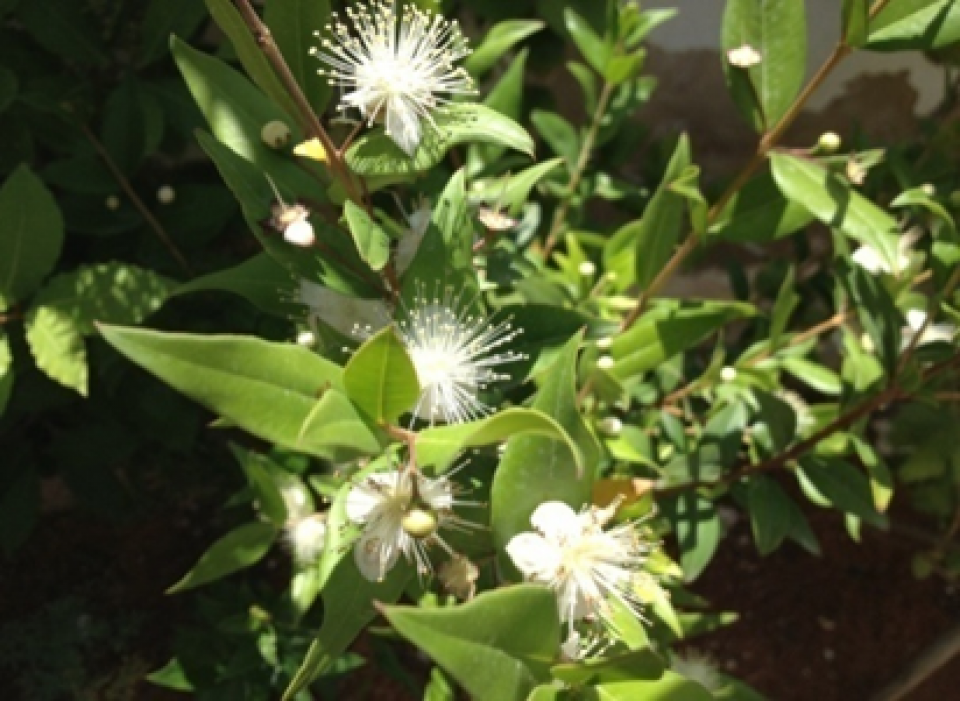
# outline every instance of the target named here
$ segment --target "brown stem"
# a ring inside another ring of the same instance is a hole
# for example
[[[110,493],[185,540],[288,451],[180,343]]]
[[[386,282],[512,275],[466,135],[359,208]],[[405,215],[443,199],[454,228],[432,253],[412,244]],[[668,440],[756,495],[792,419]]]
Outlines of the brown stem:
[[[851,48],[840,42],[776,125],[761,138],[755,153],[708,212],[708,225],[713,223],[729,202],[766,160],[769,153],[776,145],[798,116],[808,100],[840,62],[851,52]],[[628,329],[640,317],[652,297],[657,293],[695,249],[699,241],[697,235],[692,231],[657,276],[641,294],[637,305],[622,324],[622,330]]]
[[[238,9],[260,48],[297,107],[300,120],[305,130],[313,137],[318,139],[325,152],[326,160],[334,177],[342,183],[349,198],[360,205],[364,203],[356,183],[345,163],[344,159],[321,123],[289,68],[270,31],[257,14],[248,0],[235,0]]]
[[[583,177],[595,143],[603,117],[613,93],[614,86],[605,80],[599,97],[597,106],[592,117],[590,126],[585,136],[573,171],[566,192],[554,214],[550,230],[544,244],[543,253],[544,260],[548,259],[551,252],[558,242],[560,233],[564,226],[572,199]]]
[[[162,244],[176,261],[183,271],[189,276],[193,276],[194,272],[188,261],[149,209],[138,195],[127,178],[120,169],[103,145],[85,124],[78,122],[77,126],[93,147],[113,177],[155,234]]]

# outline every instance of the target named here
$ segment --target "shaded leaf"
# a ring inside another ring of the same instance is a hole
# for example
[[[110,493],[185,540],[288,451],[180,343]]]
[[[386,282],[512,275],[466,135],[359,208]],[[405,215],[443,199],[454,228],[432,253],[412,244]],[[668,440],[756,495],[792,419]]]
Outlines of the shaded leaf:
[[[186,575],[165,591],[169,594],[176,593],[214,581],[237,571],[251,566],[260,560],[269,550],[277,536],[277,529],[271,523],[255,522],[242,525],[231,531],[216,541],[200,558]]]

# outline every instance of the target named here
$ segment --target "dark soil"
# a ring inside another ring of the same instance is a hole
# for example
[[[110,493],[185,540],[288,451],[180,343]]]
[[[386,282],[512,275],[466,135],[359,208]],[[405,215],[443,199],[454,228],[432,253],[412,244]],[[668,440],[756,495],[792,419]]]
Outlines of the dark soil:
[[[821,511],[811,516],[824,553],[819,559],[789,544],[764,559],[757,556],[746,521],[740,520],[725,539],[717,557],[693,589],[720,610],[739,610],[741,621],[689,644],[714,660],[720,668],[742,678],[775,701],[868,701],[928,644],[960,618],[960,591],[938,578],[917,582],[908,568],[917,543],[896,534],[865,530],[861,544],[850,540],[837,515]],[[0,565],[0,656],[9,654],[10,634],[19,630],[21,651],[51,658],[37,669],[71,692],[56,698],[120,698],[141,701],[173,701],[186,698],[131,679],[163,665],[170,657],[174,629],[190,614],[183,598],[163,594],[215,537],[208,524],[199,523],[197,512],[152,514],[132,522],[109,524],[76,508],[46,517],[16,556]],[[342,685],[337,699],[392,701],[420,698],[368,664]],[[947,701],[960,697],[960,659],[956,659],[909,697],[907,701]],[[0,700],[37,701],[39,695],[26,696],[13,684],[8,662],[0,657]],[[401,652],[400,665],[419,667],[413,674],[419,678],[427,666]],[[71,665],[79,649],[86,666],[81,675]],[[102,630],[86,630],[97,620]]]

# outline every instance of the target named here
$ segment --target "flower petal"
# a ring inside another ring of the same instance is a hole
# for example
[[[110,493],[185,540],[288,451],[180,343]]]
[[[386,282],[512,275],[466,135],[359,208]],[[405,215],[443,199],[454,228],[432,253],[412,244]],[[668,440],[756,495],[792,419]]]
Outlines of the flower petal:
[[[554,501],[541,503],[530,517],[531,525],[547,539],[556,543],[561,543],[582,534],[583,526],[576,512],[568,505],[562,502]]]
[[[397,562],[402,549],[400,538],[382,538],[383,533],[375,531],[373,532],[365,532],[355,545],[354,550],[355,561],[361,573],[367,580],[376,582],[382,581],[386,574]]]
[[[562,554],[559,547],[536,533],[526,532],[513,537],[506,546],[506,550],[515,565],[527,578],[546,583],[552,581],[556,576],[561,564]]]
[[[413,157],[419,145],[421,134],[420,120],[414,109],[406,104],[401,98],[394,98],[388,103],[386,111],[386,132],[391,138],[408,156]]]

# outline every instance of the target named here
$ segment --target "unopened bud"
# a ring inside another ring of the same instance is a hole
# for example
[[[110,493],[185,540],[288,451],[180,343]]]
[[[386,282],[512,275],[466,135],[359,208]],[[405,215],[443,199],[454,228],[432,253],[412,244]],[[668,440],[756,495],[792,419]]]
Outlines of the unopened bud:
[[[591,261],[584,261],[579,265],[578,270],[581,276],[591,278],[596,274],[596,265]]]
[[[623,426],[621,419],[615,416],[607,416],[600,421],[598,425],[599,430],[605,435],[613,437],[617,436],[621,433]]]
[[[936,194],[936,187],[932,184],[928,183],[921,186],[921,191],[928,197],[934,197]]]
[[[414,538],[421,539],[427,538],[436,532],[438,524],[436,515],[429,511],[418,508],[414,508],[404,514],[401,520],[401,526],[406,533]]]
[[[737,377],[737,370],[733,367],[729,366],[725,366],[720,373],[720,377],[723,382],[729,383],[734,381]]]
[[[613,339],[612,337],[603,337],[596,342],[597,348],[603,350],[607,350],[612,347]]]
[[[604,355],[599,358],[597,362],[597,367],[603,370],[608,370],[613,368],[615,364],[614,359],[608,355]]]
[[[834,132],[826,132],[820,136],[817,146],[820,152],[826,154],[832,154],[837,152],[843,143],[840,136]]]
[[[108,210],[115,211],[119,208],[121,203],[120,198],[116,195],[109,195],[105,200],[105,206]]]
[[[310,222],[306,219],[300,219],[293,222],[286,227],[283,232],[284,240],[291,244],[303,247],[308,247],[314,244],[316,240],[314,230]]]
[[[306,347],[313,347],[316,341],[315,335],[310,331],[303,331],[298,334],[296,341],[297,344]]]
[[[176,198],[176,193],[173,187],[169,185],[164,185],[158,188],[156,196],[159,203],[165,205],[173,203]]]
[[[867,333],[863,333],[860,338],[860,343],[863,350],[867,353],[875,353],[876,347],[871,337]]]
[[[273,120],[264,125],[261,131],[261,139],[269,148],[278,149],[285,147],[290,141],[292,136],[290,128],[283,121],[277,120]]]
[[[950,193],[949,199],[952,205],[956,207],[960,207],[960,190],[955,190]]]

